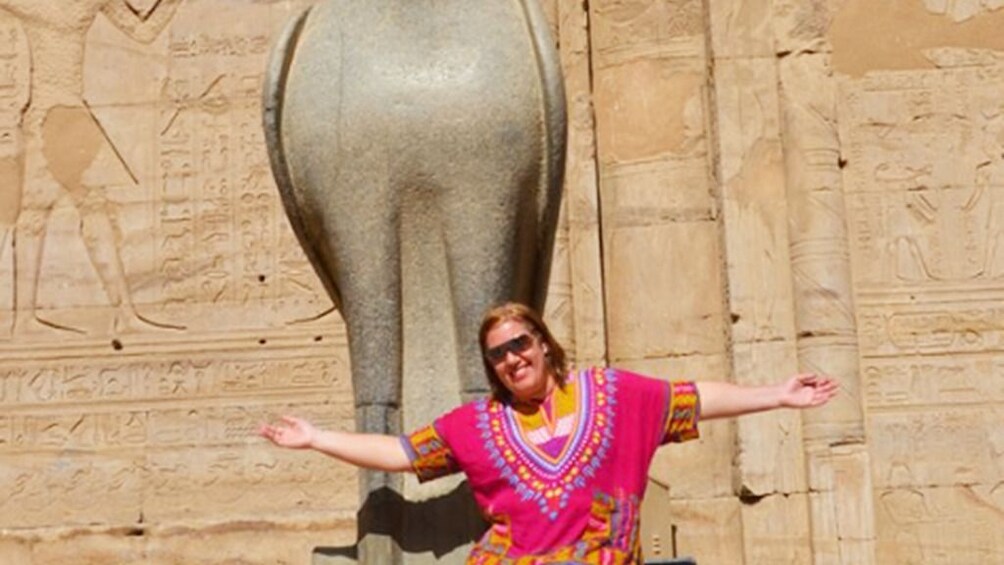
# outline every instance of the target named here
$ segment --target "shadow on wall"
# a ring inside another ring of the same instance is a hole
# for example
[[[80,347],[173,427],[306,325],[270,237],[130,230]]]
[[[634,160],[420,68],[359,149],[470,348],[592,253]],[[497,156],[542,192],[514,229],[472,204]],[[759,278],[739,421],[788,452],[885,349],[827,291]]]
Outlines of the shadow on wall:
[[[371,493],[358,513],[358,522],[372,524],[375,529],[372,533],[382,535],[392,535],[403,550],[411,554],[430,552],[437,558],[444,556],[465,545],[472,543],[481,537],[488,527],[475,503],[466,481],[445,495],[419,502],[405,500],[401,495],[388,488],[382,488]],[[316,547],[311,560],[314,565],[331,565],[357,562],[357,546]],[[645,565],[697,565],[697,561],[690,557],[646,561]],[[364,519],[369,515],[400,516],[403,524],[382,523],[378,524],[371,520]],[[405,532],[403,539],[398,539],[401,531]]]
[[[486,531],[487,525],[475,503],[466,481],[444,495],[419,502],[406,500],[398,493],[386,487],[371,492],[357,515],[359,523],[370,524],[373,529],[372,534],[392,536],[397,544],[406,552],[412,554],[430,552],[438,558],[475,541]],[[356,559],[356,545],[333,547],[319,547],[314,549],[313,564],[334,563]],[[402,523],[377,523],[368,516],[399,516]]]

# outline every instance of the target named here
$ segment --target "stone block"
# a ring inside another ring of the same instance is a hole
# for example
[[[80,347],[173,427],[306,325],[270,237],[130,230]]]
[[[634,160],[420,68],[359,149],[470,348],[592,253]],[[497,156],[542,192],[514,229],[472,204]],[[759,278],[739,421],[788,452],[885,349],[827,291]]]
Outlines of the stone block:
[[[876,529],[878,536],[876,551],[878,563],[922,563],[926,564],[973,563],[996,563],[1004,560],[1004,542],[1000,533],[1004,528],[1004,488],[998,478],[984,484],[954,485],[942,487],[878,488],[875,493]]]
[[[835,5],[831,2],[805,2],[801,0],[775,0],[772,4],[771,30],[775,53],[781,55],[803,52],[828,52],[830,47],[827,38]]]
[[[712,40],[712,50],[716,60],[727,59],[745,59],[757,57],[774,57],[774,41],[773,30],[775,15],[773,11],[778,2],[774,0],[753,0],[742,2],[730,2],[726,0],[713,0],[707,4],[709,9],[709,34]]]
[[[593,57],[596,68],[600,69],[628,60],[646,57],[678,56],[704,58],[706,37],[704,4],[698,0],[674,0],[668,1],[634,2],[630,3],[601,1],[589,3],[591,35],[593,43]]]
[[[810,445],[808,449],[808,476],[810,488],[809,495],[811,515],[813,558],[816,563],[838,563],[843,565],[876,563],[875,550],[875,521],[873,494],[868,452],[863,444],[845,444],[831,447]]]
[[[142,535],[136,535],[142,530],[129,530],[124,528],[117,530],[79,531],[62,532],[62,535],[48,536],[44,539],[35,541],[32,545],[32,564],[63,563],[73,563],[83,565],[97,565],[111,563],[126,565],[138,565],[142,563],[155,563],[157,560],[148,560],[145,549],[146,541]]]
[[[773,58],[761,59],[721,60],[716,62],[716,95],[720,175],[722,179],[723,217],[733,340],[739,342],[791,339],[794,333],[794,306],[791,299],[793,282],[789,245],[787,193],[783,144],[781,138],[776,64]]]
[[[808,497],[804,492],[791,494],[770,494],[760,498],[752,498],[742,505],[741,510],[745,559],[749,563],[786,563],[807,565],[813,563],[810,540],[810,526]]]
[[[736,498],[727,498],[695,499],[683,501],[674,501],[669,504],[668,514],[671,527],[675,526],[675,551],[678,556],[693,556],[698,564],[735,563],[744,563],[742,531],[742,512],[740,503]]]
[[[908,411],[874,411],[870,417],[869,434],[869,445],[872,456],[872,474],[876,488],[884,489],[929,486],[949,487],[960,484],[975,484],[992,482],[1000,478],[1004,465],[1001,447],[1004,446],[1004,432],[999,424],[1004,416],[1004,409],[993,405],[977,404],[970,407],[921,407]]]
[[[639,58],[598,72],[594,80],[596,108],[598,157],[601,165],[649,160],[660,156],[687,155],[706,151],[704,131],[706,74],[696,61],[669,59]]]
[[[712,353],[723,350],[724,321],[718,227],[715,221],[668,223],[617,229],[608,236],[604,250],[607,260],[606,272],[609,333],[609,352],[612,363],[624,359]]]
[[[841,73],[857,77],[863,76],[872,71],[895,71],[928,69],[956,64],[962,59],[971,63],[975,53],[1004,50],[1004,39],[996,32],[1004,22],[1004,15],[993,2],[961,2],[893,0],[877,6],[865,0],[852,0],[830,8],[828,27],[826,36],[832,47],[834,66]],[[938,56],[953,48],[958,51],[946,60]]]
[[[138,519],[142,512],[143,473],[141,455],[127,453],[123,454],[68,452],[57,453],[20,452],[15,456],[5,454],[0,470],[0,487],[7,493],[0,501],[0,528],[11,529],[67,527],[98,523],[132,523]],[[36,420],[50,423],[61,419],[52,417],[41,417]],[[94,502],[100,495],[100,505]]]
[[[26,540],[0,535],[0,560],[7,565],[35,565],[32,555],[31,543]]]
[[[701,155],[681,158],[666,157],[630,163],[616,163],[601,167],[601,177],[604,233],[625,226],[645,225],[673,221],[692,221],[709,220],[715,218],[719,207],[714,198],[705,160]]]
[[[736,471],[734,493],[757,496],[805,492],[807,487],[805,472],[801,413],[793,410],[779,410],[742,417],[736,421],[737,442],[735,459]],[[735,370],[734,382],[747,385],[764,385],[776,383],[798,372],[793,343],[782,341],[743,344],[737,343],[732,347]]]

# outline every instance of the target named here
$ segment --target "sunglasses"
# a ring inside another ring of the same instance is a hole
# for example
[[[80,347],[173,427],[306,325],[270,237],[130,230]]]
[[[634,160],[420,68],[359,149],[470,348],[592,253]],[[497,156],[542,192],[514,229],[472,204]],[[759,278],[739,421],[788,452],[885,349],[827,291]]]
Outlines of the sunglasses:
[[[519,355],[525,352],[531,347],[533,340],[530,334],[524,333],[505,342],[497,346],[490,348],[485,351],[485,356],[488,361],[494,364],[503,361],[509,352]]]

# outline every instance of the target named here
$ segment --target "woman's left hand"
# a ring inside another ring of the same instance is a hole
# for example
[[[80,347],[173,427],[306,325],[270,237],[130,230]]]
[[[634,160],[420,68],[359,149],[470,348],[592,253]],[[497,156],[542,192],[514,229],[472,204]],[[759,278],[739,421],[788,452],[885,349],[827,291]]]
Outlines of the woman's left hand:
[[[838,393],[839,383],[833,378],[812,373],[795,375],[780,385],[780,406],[794,408],[806,408],[820,406],[826,403]]]

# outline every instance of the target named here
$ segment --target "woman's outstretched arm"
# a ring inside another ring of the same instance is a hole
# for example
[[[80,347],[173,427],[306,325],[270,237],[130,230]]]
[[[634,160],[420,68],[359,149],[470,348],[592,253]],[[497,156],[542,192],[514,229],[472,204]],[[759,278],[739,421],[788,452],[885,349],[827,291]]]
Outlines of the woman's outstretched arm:
[[[808,408],[823,405],[836,395],[839,389],[837,381],[831,378],[814,374],[798,374],[779,384],[760,386],[747,386],[721,382],[696,382],[700,400],[700,416],[701,420],[736,416],[780,408]]]
[[[279,424],[261,424],[258,434],[278,446],[293,449],[311,449],[359,467],[370,469],[395,472],[412,471],[411,463],[399,437],[387,435],[322,430],[315,427],[308,421],[290,416],[281,416]]]

